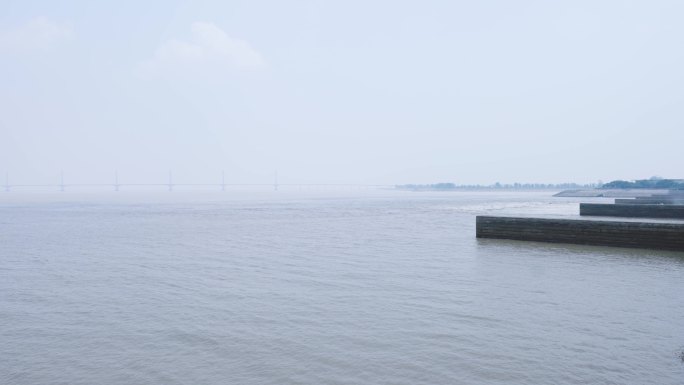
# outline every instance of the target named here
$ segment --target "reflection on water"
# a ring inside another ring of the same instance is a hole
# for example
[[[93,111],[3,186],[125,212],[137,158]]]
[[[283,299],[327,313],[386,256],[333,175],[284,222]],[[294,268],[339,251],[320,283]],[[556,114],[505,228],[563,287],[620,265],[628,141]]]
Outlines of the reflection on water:
[[[640,383],[681,384],[683,379],[684,307],[684,253],[474,239],[474,215],[483,214],[576,215],[576,200],[552,198],[546,194],[369,192],[320,195],[280,192],[254,195],[213,194],[5,195],[0,203],[0,383],[17,384],[188,384],[376,383],[383,384],[450,383],[477,384],[506,383]]]

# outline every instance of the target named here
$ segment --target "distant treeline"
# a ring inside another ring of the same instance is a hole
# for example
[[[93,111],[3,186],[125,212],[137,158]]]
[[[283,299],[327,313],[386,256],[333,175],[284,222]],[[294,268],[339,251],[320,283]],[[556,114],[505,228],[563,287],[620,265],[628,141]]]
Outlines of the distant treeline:
[[[398,189],[407,190],[435,190],[439,191],[460,190],[488,190],[511,189],[529,190],[536,189],[581,189],[596,188],[600,185],[594,184],[584,184],[570,183],[552,184],[530,183],[524,183],[502,184],[498,182],[490,185],[458,185],[454,183],[419,184],[412,184],[400,185],[394,186]]]
[[[684,180],[680,179],[666,179],[655,177],[648,179],[632,181],[616,180],[602,185],[602,188],[609,189],[684,189]]]

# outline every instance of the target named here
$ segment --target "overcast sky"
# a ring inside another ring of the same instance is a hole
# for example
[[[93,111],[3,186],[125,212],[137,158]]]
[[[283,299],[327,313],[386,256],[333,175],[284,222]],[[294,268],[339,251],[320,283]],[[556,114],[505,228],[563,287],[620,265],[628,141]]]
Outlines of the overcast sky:
[[[217,182],[225,169],[227,182],[269,182],[277,169],[282,183],[423,183],[447,181],[459,183],[596,181],[648,177],[684,177],[684,1],[352,1],[54,1],[0,1],[0,173],[9,172],[11,182],[54,182],[62,170],[71,182],[109,182],[115,169],[123,182],[163,180],[171,168],[178,182]]]

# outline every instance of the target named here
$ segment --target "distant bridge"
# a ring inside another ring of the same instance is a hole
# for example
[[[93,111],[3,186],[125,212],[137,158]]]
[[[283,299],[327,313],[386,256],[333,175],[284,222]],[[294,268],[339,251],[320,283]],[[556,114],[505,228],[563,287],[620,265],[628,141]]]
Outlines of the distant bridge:
[[[175,183],[171,172],[169,172],[168,181],[165,183],[120,183],[118,173],[115,173],[113,183],[65,183],[64,174],[60,173],[59,183],[37,184],[11,184],[9,178],[8,174],[5,175],[4,192],[10,192],[17,189],[52,189],[63,192],[70,188],[80,188],[99,187],[119,191],[125,187],[156,187],[165,188],[169,193],[180,187],[202,187],[213,190],[225,191],[229,188],[234,187],[256,187],[273,188],[276,192],[280,187],[299,188],[315,188],[330,189],[328,188],[366,189],[394,188],[394,185],[372,184],[319,183],[278,183],[277,174],[274,183],[225,183],[225,174],[222,173],[220,183]]]

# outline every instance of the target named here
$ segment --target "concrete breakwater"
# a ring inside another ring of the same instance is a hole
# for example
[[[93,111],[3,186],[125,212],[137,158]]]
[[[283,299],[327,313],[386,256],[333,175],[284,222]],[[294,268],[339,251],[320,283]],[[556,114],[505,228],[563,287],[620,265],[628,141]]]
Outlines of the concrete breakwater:
[[[580,216],[602,216],[623,217],[646,218],[661,218],[684,219],[684,205],[647,204],[610,204],[588,203],[580,203]]]
[[[488,238],[557,243],[564,243],[620,247],[641,248],[684,251],[684,223],[638,222],[541,218],[508,217],[476,216],[476,238]]]
[[[639,205],[643,204],[662,205],[684,205],[684,199],[662,198],[652,198],[648,198],[626,199],[615,199],[615,204],[635,204]]]

